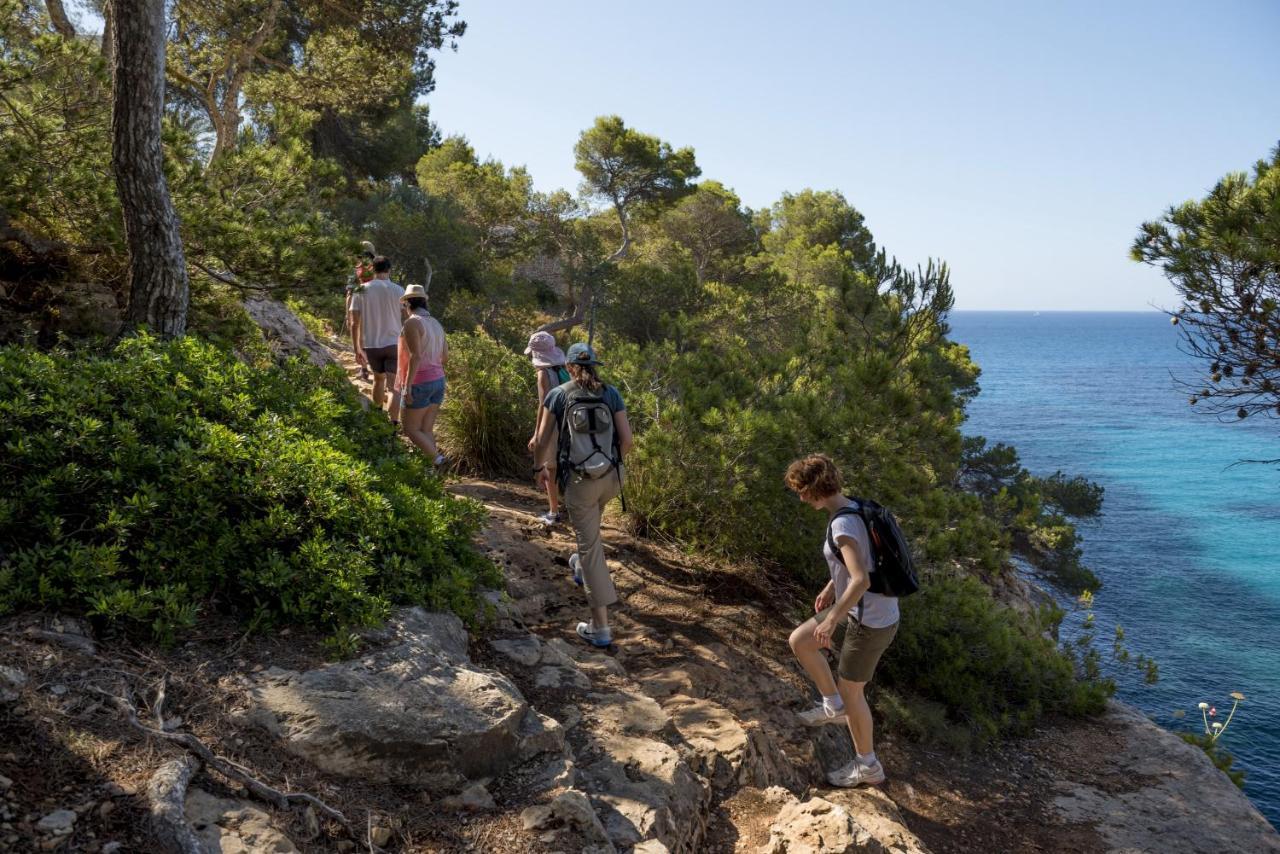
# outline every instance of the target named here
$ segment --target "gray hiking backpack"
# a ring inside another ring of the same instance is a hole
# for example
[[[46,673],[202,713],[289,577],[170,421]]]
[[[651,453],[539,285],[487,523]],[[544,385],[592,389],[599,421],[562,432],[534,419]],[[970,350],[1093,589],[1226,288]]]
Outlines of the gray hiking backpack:
[[[603,386],[599,392],[589,391],[571,382],[567,387],[559,434],[558,473],[562,488],[572,474],[579,474],[590,479],[597,479],[617,471],[619,457],[613,411],[603,398]]]

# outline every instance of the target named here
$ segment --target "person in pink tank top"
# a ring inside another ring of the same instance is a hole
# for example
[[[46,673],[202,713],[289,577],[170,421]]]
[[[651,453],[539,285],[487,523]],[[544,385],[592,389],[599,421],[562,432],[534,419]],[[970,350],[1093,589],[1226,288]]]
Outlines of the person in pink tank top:
[[[434,426],[445,392],[445,365],[447,361],[447,342],[442,325],[429,314],[426,291],[421,285],[408,285],[401,300],[405,317],[398,343],[398,366],[396,384],[402,403],[402,424],[406,436],[439,466],[447,459],[439,450],[434,438]]]

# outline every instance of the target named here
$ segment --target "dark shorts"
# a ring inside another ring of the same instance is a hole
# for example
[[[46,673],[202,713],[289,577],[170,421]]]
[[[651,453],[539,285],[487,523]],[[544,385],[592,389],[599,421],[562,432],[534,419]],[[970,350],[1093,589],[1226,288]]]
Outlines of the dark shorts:
[[[411,387],[411,399],[405,408],[412,409],[421,409],[433,405],[440,405],[444,401],[446,382],[444,377],[416,384]]]
[[[848,681],[865,683],[872,680],[879,660],[896,635],[899,623],[883,628],[865,627],[847,615],[838,625],[832,637],[832,648],[838,651],[838,676]],[[832,609],[828,608],[816,615],[815,619],[819,624],[830,615]]]
[[[397,371],[398,363],[398,348],[395,344],[387,347],[371,348],[365,348],[364,353],[368,362],[369,370],[376,374],[393,374]]]

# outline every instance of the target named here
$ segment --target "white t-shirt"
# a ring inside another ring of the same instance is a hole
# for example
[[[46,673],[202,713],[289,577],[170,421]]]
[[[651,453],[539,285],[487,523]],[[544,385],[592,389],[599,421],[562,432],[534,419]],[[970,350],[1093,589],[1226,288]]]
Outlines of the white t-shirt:
[[[867,528],[862,519],[857,514],[846,514],[837,518],[831,525],[831,536],[839,546],[843,537],[853,540],[863,566],[870,572],[874,572]],[[862,624],[870,628],[888,628],[899,621],[898,597],[869,592],[863,593]],[[838,556],[831,551],[830,542],[824,539],[823,552],[828,564],[831,577],[834,583],[836,601],[848,588],[852,578]],[[859,616],[856,602],[850,611],[850,616],[856,620]]]
[[[359,312],[362,331],[362,346],[366,349],[371,349],[397,346],[402,323],[401,300],[405,291],[399,285],[387,279],[375,278],[354,293],[352,303],[352,312]]]

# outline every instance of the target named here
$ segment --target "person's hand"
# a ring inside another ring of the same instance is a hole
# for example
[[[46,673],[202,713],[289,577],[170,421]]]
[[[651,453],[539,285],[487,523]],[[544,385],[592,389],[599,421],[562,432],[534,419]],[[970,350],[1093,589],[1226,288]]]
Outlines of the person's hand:
[[[822,648],[830,649],[832,644],[832,637],[837,626],[837,621],[834,614],[820,623],[814,628],[814,637],[819,647]]]
[[[530,438],[527,444],[527,447],[530,452],[533,452],[535,448],[535,444],[536,436]]]
[[[367,357],[362,350],[355,350],[354,353],[357,363],[362,367],[368,367],[368,361]]]
[[[815,614],[829,607],[834,602],[834,592],[829,586],[822,589],[815,599],[814,604]]]
[[[544,465],[535,474],[535,485],[541,490],[545,491],[550,489],[549,472]]]

